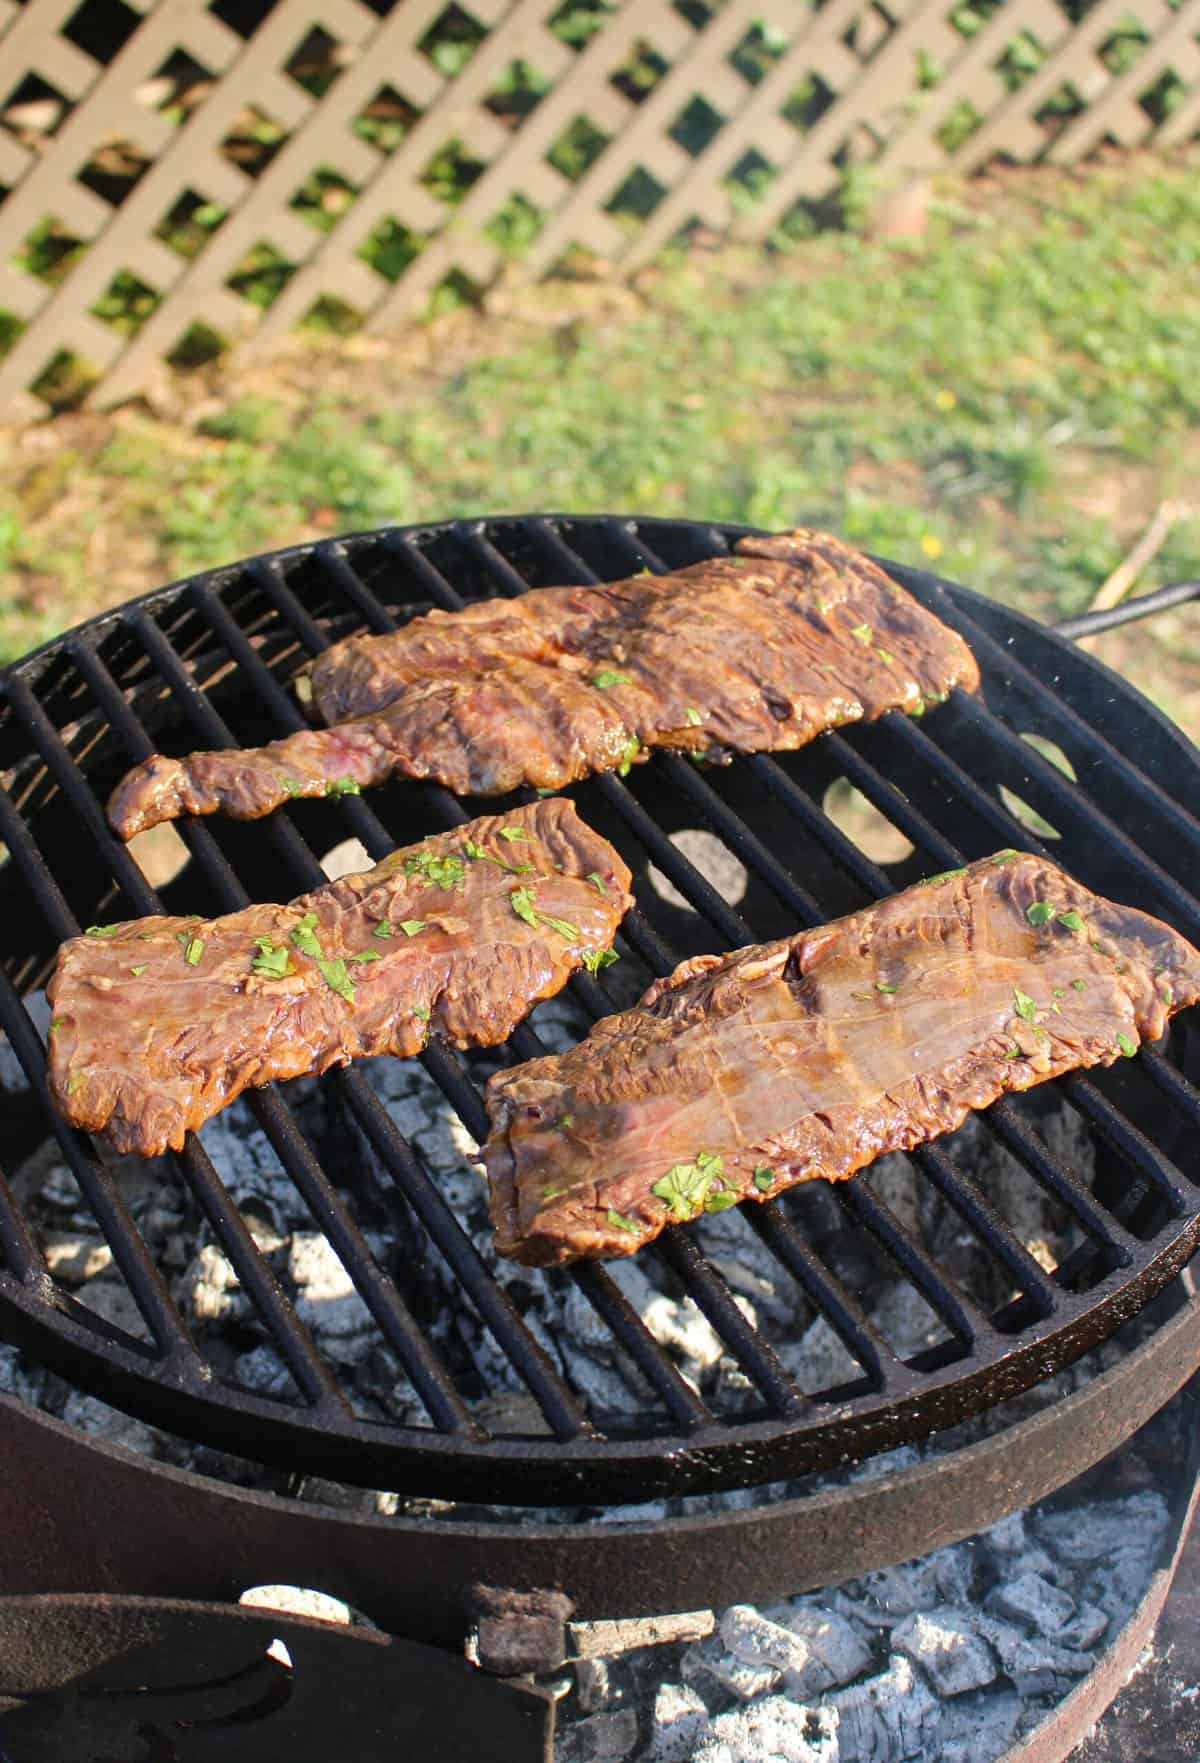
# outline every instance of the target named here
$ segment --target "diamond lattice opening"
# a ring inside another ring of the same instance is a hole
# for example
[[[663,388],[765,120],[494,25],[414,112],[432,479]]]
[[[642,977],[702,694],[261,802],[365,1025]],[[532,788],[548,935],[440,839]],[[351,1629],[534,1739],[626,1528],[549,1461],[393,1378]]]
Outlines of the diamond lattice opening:
[[[422,112],[391,85],[382,84],[352,125],[354,133],[382,153],[389,154],[398,146],[421,116]]]
[[[455,206],[462,200],[486,169],[484,163],[471,155],[456,136],[443,145],[426,165],[419,180],[430,193],[449,206]]]
[[[500,76],[495,88],[485,101],[485,108],[514,129],[534,110],[551,88],[551,81],[527,60],[519,59],[509,63]]]
[[[181,47],[173,50],[139,91],[139,101],[149,103],[167,120],[176,126],[182,124],[215,87],[216,80],[211,71]]]
[[[451,4],[438,17],[416,45],[418,49],[448,80],[461,73],[487,35],[487,29],[468,12],[456,4]]]
[[[1076,117],[1082,114],[1087,107],[1076,87],[1071,82],[1064,82],[1041,106],[1035,113],[1036,122],[1051,133],[1057,133]]]
[[[106,64],[113,60],[140,22],[138,13],[123,0],[85,0],[61,28],[62,35],[99,62]]]
[[[763,197],[778,173],[778,168],[770,163],[758,150],[752,148],[741,156],[722,181],[722,186],[728,194],[735,214],[750,212]]]
[[[646,39],[639,39],[634,45],[623,63],[610,76],[611,82],[622,95],[639,105],[653,92],[669,70],[669,64]]]
[[[191,188],[186,188],[167,210],[153,235],[186,259],[192,259],[203,249],[227,215],[227,210],[219,204],[211,202]]]
[[[423,250],[424,239],[391,216],[387,216],[379,222],[358,248],[357,255],[379,274],[394,283]]]
[[[1156,81],[1138,96],[1137,103],[1156,126],[1165,121],[1179,106],[1188,94],[1188,88],[1173,70],[1167,68]]]
[[[953,153],[969,139],[981,125],[983,118],[969,100],[963,99],[954,106],[936,132],[936,139],[947,153]]]
[[[617,11],[617,0],[565,0],[547,22],[547,27],[561,40],[576,50],[581,50]]]
[[[324,164],[315,168],[290,200],[289,206],[322,234],[330,232],[356,199],[357,189],[335,168]]]
[[[779,111],[781,117],[799,131],[806,132],[815,125],[835,101],[836,94],[817,74],[811,74],[793,89]]]
[[[14,266],[55,288],[64,282],[85,250],[83,242],[68,231],[55,215],[49,214],[43,217],[28,234],[11,258]]]
[[[606,211],[625,224],[638,227],[650,217],[666,195],[666,188],[643,167],[639,165],[632,170],[606,205]]]
[[[1028,30],[1022,30],[1006,47],[1003,54],[994,64],[994,70],[1008,92],[1017,91],[1038,69],[1044,60],[1045,52],[1038,39]]]
[[[519,257],[536,239],[545,222],[544,214],[519,193],[513,193],[482,230],[506,256]]]
[[[311,28],[301,40],[284,66],[284,71],[306,91],[315,98],[320,98],[330,89],[348,60],[352,59],[354,52],[339,43],[318,24]]]
[[[269,241],[259,241],[244,254],[224,284],[253,305],[266,309],[274,302],[294,273],[295,265],[290,262]]]
[[[91,313],[122,334],[135,336],[160,303],[161,297],[154,289],[127,270],[120,270],[113,278],[104,292],[90,308]]]
[[[549,149],[545,156],[548,163],[572,184],[582,178],[610,143],[611,137],[595,125],[585,114],[577,115]]]
[[[230,132],[221,143],[221,150],[232,163],[249,176],[256,178],[265,170],[288,137],[284,127],[256,106],[249,106],[238,118]]]
[[[693,157],[699,156],[710,144],[724,125],[725,119],[703,95],[697,94],[680,111],[668,132],[672,139]]]
[[[36,148],[43,141],[54,136],[68,113],[70,105],[64,94],[37,74],[29,74],[19,82],[0,110],[0,123],[25,144]]]
[[[729,54],[728,61],[749,84],[756,85],[766,76],[788,48],[788,37],[776,22],[759,19]]]
[[[1150,35],[1139,21],[1130,15],[1121,21],[1120,28],[1102,43],[1096,53],[1111,74],[1119,76],[1129,70],[1139,60],[1150,40]]]

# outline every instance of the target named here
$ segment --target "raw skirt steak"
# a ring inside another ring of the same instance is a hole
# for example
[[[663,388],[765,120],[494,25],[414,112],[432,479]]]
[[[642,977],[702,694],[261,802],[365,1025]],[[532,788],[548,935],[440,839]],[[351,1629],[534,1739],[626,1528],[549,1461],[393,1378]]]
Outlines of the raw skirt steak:
[[[968,1111],[1074,1068],[1110,1063],[1162,1034],[1170,1013],[1200,999],[1200,953],[1159,920],[1096,896],[1053,865],[1028,855],[1004,852],[900,893],[872,908],[786,940],[690,960],[650,988],[636,1009],[599,1021],[579,1047],[498,1073],[487,1086],[491,1131],[485,1152],[498,1248],[530,1265],[631,1253],[674,1221],[768,1197],[803,1179],[849,1177],[884,1152],[909,1149],[962,1123]]]
[[[541,589],[414,618],[395,634],[351,637],[326,651],[311,668],[313,700],[326,729],[304,731],[258,749],[197,754],[181,759],[154,755],[127,775],[108,804],[111,824],[125,838],[167,819],[222,811],[238,819],[258,819],[290,798],[358,790],[394,775],[434,779],[457,793],[493,795],[524,785],[557,789],[592,772],[626,768],[656,745],[712,754],[797,748],[832,727],[899,709],[918,715],[958,686],[975,689],[979,672],[967,645],[873,564],[828,535],[802,529],[787,535],[741,539],[733,556],[712,559],[657,577],[646,572],[615,584]]]
[[[482,818],[394,853],[368,872],[346,876],[284,905],[262,904],[210,921],[159,916],[96,928],[62,945],[50,986],[49,1080],[55,1105],[74,1126],[106,1134],[116,1149],[151,1155],[172,1147],[251,1085],[322,1071],[365,1054],[416,1054],[433,1033],[460,1047],[502,1041],[537,1000],[557,994],[577,967],[603,965],[616,928],[631,903],[629,871],[611,845],[584,825],[566,799],[548,799],[499,817]]]

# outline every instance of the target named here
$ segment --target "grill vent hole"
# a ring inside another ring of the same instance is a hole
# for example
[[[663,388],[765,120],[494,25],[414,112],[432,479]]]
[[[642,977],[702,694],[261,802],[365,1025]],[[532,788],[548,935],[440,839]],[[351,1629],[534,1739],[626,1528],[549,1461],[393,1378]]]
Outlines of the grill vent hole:
[[[1060,832],[1021,797],[1004,785],[999,785],[998,792],[1003,804],[1016,819],[1042,839],[1059,840],[1061,836]]]
[[[914,847],[901,831],[890,821],[856,788],[845,779],[835,779],[826,790],[822,806],[827,817],[873,861],[879,864],[897,864],[913,854]]]
[[[670,841],[730,906],[737,906],[747,893],[748,871],[740,860],[713,834],[703,829],[689,828],[669,834]],[[657,894],[671,905],[687,910],[693,910],[690,903],[657,867],[652,864],[648,866],[649,879]]]
[[[1022,731],[1021,738],[1064,774],[1073,782],[1078,782],[1077,773],[1071,761],[1063,749],[1055,741],[1036,733]]]

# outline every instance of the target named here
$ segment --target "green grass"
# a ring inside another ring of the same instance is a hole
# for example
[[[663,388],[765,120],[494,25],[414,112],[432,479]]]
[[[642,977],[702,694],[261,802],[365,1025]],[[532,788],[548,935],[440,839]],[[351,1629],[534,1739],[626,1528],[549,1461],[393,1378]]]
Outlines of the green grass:
[[[535,509],[624,510],[765,524],[826,523],[873,550],[930,565],[1045,617],[1079,611],[1120,558],[1161,497],[1183,494],[1200,458],[1200,183],[1195,156],[1180,165],[1010,186],[998,199],[943,210],[924,240],[883,243],[843,234],[814,237],[783,253],[675,259],[646,281],[633,318],[573,311],[571,288],[561,289],[562,322],[510,326],[493,354],[485,320],[454,314],[454,364],[417,369],[367,352],[356,374],[341,359],[328,391],[292,357],[253,397],[225,395],[196,428],[130,410],[85,443],[66,438],[58,454],[0,485],[0,568],[11,584],[0,608],[0,653],[11,655],[85,611],[100,588],[116,599],[161,580],[304,536],[398,521]],[[1152,575],[1200,574],[1200,520],[1180,522]],[[137,571],[96,578],[96,546],[121,560],[123,534],[138,541]],[[1143,490],[1110,509],[1100,491],[1132,482]]]

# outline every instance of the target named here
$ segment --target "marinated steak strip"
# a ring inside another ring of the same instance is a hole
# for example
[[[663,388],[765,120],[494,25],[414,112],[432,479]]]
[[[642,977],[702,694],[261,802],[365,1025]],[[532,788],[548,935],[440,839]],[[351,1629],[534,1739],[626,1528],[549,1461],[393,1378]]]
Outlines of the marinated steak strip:
[[[849,1177],[884,1152],[908,1149],[960,1125],[968,1111],[1067,1071],[1134,1055],[1140,1040],[1160,1037],[1171,1012],[1200,999],[1200,954],[1164,923],[1102,899],[1044,860],[1007,852],[918,885],[874,907],[790,939],[689,961],[650,988],[636,1009],[600,1021],[577,1048],[497,1074],[487,1088],[492,1131],[484,1153],[499,1251],[530,1265],[629,1254],[671,1222],[777,1193],[800,1180]]]
[[[524,785],[557,789],[591,772],[626,766],[656,745],[712,754],[797,748],[831,727],[901,709],[917,714],[959,686],[975,689],[980,675],[966,644],[875,566],[828,535],[800,529],[792,534],[739,540],[736,555],[602,586],[549,588],[417,617],[395,634],[352,637],[320,656],[311,674],[315,705],[327,729],[302,732],[254,750],[150,758],[126,776],[108,804],[111,823],[124,838],[166,819],[221,811],[241,820],[261,817],[289,798],[363,788],[394,775],[435,779],[458,793],[493,795]]]
[[[628,869],[609,844],[583,824],[568,801],[552,798],[500,817],[480,819],[392,854],[370,871],[344,877],[284,905],[260,904],[212,921],[158,916],[101,928],[63,944],[48,992],[53,1011],[49,1047],[50,1092],[61,1113],[77,1127],[106,1134],[116,1149],[152,1155],[173,1147],[250,1085],[317,1072],[366,1054],[416,1054],[433,1032],[460,1047],[501,1042],[537,1000],[556,994],[579,966],[597,966],[630,902]]]

